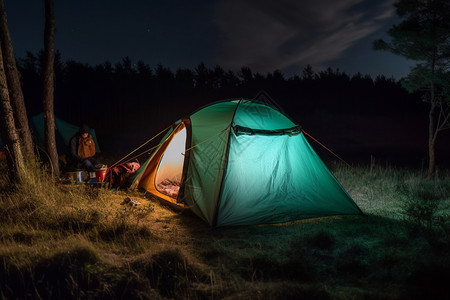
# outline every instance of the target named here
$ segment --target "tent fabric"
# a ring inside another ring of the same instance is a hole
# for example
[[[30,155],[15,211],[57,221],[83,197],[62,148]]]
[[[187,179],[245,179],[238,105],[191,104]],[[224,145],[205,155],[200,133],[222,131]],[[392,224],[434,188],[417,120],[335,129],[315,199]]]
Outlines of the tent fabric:
[[[331,173],[309,144],[298,125],[278,109],[266,104],[243,99],[232,99],[209,105],[195,112],[183,120],[188,124],[185,144],[178,143],[179,150],[185,157],[182,167],[183,174],[180,191],[176,196],[163,195],[156,190],[155,174],[161,161],[173,138],[180,129],[180,124],[173,125],[173,131],[166,134],[160,145],[142,167],[143,169],[136,178],[135,184],[150,193],[174,203],[184,202],[189,208],[211,226],[225,226],[276,223],[315,217],[345,214],[361,214],[362,212]]]
[[[68,147],[70,138],[78,132],[80,127],[71,124],[62,120],[55,116],[55,124],[56,132],[55,131],[56,138],[56,142],[58,153],[62,154],[67,152]],[[45,149],[44,121],[44,114],[42,113],[31,117],[30,122],[30,127],[33,135],[34,141],[40,147]],[[95,130],[91,128],[91,134],[96,146],[96,152],[100,152],[99,144],[96,137]],[[2,148],[2,142],[0,138],[0,148]]]
[[[267,223],[273,223],[329,215],[336,215],[350,213],[360,214],[354,203],[307,142],[303,134],[293,137],[285,135],[280,137],[268,136],[232,136],[230,143],[229,163],[224,181],[218,217],[217,226],[221,226],[229,224],[237,225]]]
[[[224,102],[209,106],[204,108],[190,116],[192,136],[192,145],[199,145],[189,151],[189,165],[185,185],[184,200],[192,210],[204,219],[207,223],[212,224],[216,211],[226,159],[226,153],[231,122],[235,111],[239,103],[238,101],[233,101],[229,102]]]
[[[71,137],[75,135],[81,128],[62,120],[55,116],[56,139],[57,147],[59,153],[63,153],[67,152],[67,148],[69,144]],[[44,148],[45,147],[44,124],[44,114],[42,113],[31,118],[31,126],[34,138],[36,144]],[[96,137],[95,130],[91,129],[91,134],[96,146],[96,152],[100,152],[99,144]]]
[[[149,166],[150,162],[158,160],[155,158],[156,154],[160,152],[162,147],[171,135],[173,132],[173,128],[169,128],[169,129],[163,137],[160,142],[158,148],[157,146],[151,155],[141,166],[137,171],[130,176],[130,180],[132,185],[137,186],[139,185],[142,188],[146,190],[150,182],[144,175],[149,172],[152,168],[149,168]]]

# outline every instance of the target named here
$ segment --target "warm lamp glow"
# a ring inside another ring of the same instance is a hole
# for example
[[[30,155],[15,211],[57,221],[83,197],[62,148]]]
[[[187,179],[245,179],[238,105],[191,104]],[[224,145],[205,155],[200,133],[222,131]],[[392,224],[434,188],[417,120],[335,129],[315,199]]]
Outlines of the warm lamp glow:
[[[174,136],[162,157],[155,177],[155,185],[158,191],[174,198],[177,197],[183,169],[186,140],[186,128],[184,128]]]

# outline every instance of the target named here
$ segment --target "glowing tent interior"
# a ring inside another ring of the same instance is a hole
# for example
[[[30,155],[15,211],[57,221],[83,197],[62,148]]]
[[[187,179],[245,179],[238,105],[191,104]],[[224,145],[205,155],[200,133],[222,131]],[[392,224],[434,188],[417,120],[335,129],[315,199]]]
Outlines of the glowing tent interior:
[[[143,189],[157,197],[176,204],[187,206],[211,226],[224,226],[275,223],[322,216],[349,214],[363,214],[358,207],[320,159],[306,139],[300,127],[274,106],[245,99],[233,99],[212,104],[198,110],[189,116],[176,122],[166,134],[159,145],[148,159],[135,174],[132,185]]]

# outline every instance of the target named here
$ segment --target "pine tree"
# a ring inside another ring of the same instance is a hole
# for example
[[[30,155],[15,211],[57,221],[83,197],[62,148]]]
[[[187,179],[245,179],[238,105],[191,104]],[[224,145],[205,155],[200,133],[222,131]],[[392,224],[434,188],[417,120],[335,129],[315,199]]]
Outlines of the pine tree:
[[[381,40],[375,41],[374,48],[378,50],[386,50],[393,53],[418,62],[407,77],[401,84],[410,92],[423,91],[423,100],[429,104],[428,147],[429,158],[428,177],[434,176],[436,165],[436,140],[439,133],[444,130],[450,128],[450,92],[449,85],[450,75],[449,71],[450,63],[450,0],[401,0],[395,3],[397,14],[403,21],[399,24],[394,26],[388,31],[391,41],[387,42]]]

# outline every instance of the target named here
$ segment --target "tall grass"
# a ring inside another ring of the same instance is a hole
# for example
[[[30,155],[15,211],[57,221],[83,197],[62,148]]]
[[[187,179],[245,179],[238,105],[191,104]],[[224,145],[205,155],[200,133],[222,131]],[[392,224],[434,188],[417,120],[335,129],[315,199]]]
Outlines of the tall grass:
[[[20,185],[3,178],[0,183],[0,260],[4,268],[0,269],[0,295],[4,298],[26,297],[30,295],[39,298],[78,298],[97,293],[110,293],[106,286],[101,286],[100,278],[90,271],[99,269],[95,265],[102,265],[102,253],[114,252],[124,255],[129,255],[142,252],[146,248],[145,244],[155,238],[148,227],[140,224],[141,219],[151,213],[152,209],[150,204],[134,209],[117,205],[122,197],[102,189],[83,184],[67,184],[55,183],[43,167],[36,165],[28,168],[26,184]],[[98,267],[102,270],[106,266]],[[107,265],[105,270],[110,269]]]
[[[339,216],[304,220],[282,224],[211,229],[192,214],[176,212],[145,199],[139,194],[112,191],[83,184],[55,183],[41,166],[32,166],[26,185],[17,185],[0,177],[0,299],[23,298],[66,299],[154,299],[163,298],[186,299],[368,299],[439,299],[447,295],[447,278],[450,274],[449,216],[450,210],[450,174],[441,173],[438,178],[427,179],[418,171],[399,169],[386,165],[359,166],[354,170],[340,164],[331,163],[330,169],[362,210],[366,216]],[[138,199],[143,204],[135,207],[120,204],[125,196]]]

